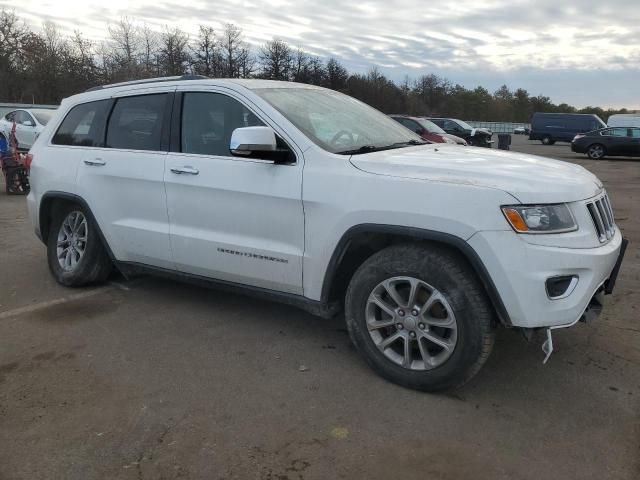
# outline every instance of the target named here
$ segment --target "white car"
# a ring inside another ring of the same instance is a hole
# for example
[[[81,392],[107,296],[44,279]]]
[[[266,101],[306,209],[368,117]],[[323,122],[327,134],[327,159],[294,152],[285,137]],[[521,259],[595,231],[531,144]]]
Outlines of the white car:
[[[14,123],[16,124],[16,139],[18,149],[24,150],[28,150],[34,143],[39,134],[43,131],[48,122],[56,111],[52,109],[17,109],[6,114],[0,118],[0,134],[8,143]]]
[[[37,234],[47,246],[48,264],[58,283],[75,287],[104,281],[114,266],[126,275],[147,271],[250,292],[296,305],[325,317],[343,310],[352,340],[370,366],[387,379],[410,388],[432,391],[460,386],[476,374],[491,352],[496,327],[548,330],[569,326],[598,314],[603,294],[612,290],[626,243],[616,225],[603,183],[581,166],[523,154],[443,144],[430,144],[385,115],[344,94],[313,86],[272,81],[195,79],[191,76],[105,86],[64,100],[58,112],[32,148],[31,187],[27,205]]]

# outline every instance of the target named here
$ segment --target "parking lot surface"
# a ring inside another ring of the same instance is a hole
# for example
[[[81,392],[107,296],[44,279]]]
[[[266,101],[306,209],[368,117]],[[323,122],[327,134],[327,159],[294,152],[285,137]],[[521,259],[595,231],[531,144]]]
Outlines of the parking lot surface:
[[[391,385],[372,372],[351,347],[342,318],[325,321],[288,306],[153,278],[125,280],[116,276],[105,287],[71,290],[57,285],[47,271],[44,246],[37,240],[28,221],[24,197],[0,196],[0,479],[156,479],[163,478],[266,479],[395,478],[414,479],[640,479],[640,309],[640,160],[615,159],[595,162],[571,153],[567,144],[545,146],[514,135],[512,149],[579,163],[601,177],[610,194],[618,225],[631,243],[613,296],[609,296],[602,316],[596,322],[555,332],[555,351],[548,364],[542,365],[541,337],[528,344],[519,333],[500,329],[493,354],[479,375],[463,389],[447,394],[423,394]]]

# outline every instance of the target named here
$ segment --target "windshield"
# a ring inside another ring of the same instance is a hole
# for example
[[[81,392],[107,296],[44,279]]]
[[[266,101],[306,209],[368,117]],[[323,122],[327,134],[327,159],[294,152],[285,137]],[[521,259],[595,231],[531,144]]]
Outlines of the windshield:
[[[456,118],[455,122],[459,124],[461,127],[467,130],[472,130],[475,128],[473,127],[467,123],[461,120],[457,120]]]
[[[47,125],[48,121],[50,120],[55,112],[55,110],[31,110],[31,112],[35,117],[40,124],[44,126]]]
[[[442,134],[446,133],[444,130],[434,123],[429,120],[421,118],[417,120],[419,124],[429,132],[432,133]]]
[[[268,102],[315,143],[322,148],[333,153],[363,153],[385,148],[398,148],[407,144],[425,143],[420,137],[387,116],[352,97],[331,90],[302,88],[276,88],[274,89],[256,89],[255,92]]]

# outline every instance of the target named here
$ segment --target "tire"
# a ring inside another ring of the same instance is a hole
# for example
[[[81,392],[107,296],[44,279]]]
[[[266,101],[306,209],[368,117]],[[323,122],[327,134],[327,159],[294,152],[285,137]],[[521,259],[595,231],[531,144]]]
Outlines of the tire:
[[[471,268],[459,254],[437,245],[405,244],[388,247],[367,259],[355,273],[348,287],[345,303],[345,314],[348,331],[355,346],[372,369],[387,380],[408,388],[431,392],[457,388],[469,381],[480,369],[487,359],[493,347],[495,330],[495,313],[482,287]],[[402,302],[394,302],[388,293],[393,289]],[[415,302],[406,302],[415,284]],[[400,305],[403,301],[409,307],[405,309]],[[377,301],[382,300],[386,310]],[[406,310],[402,317],[399,310]],[[421,314],[417,309],[426,309]],[[433,306],[425,308],[431,302]]]
[[[543,145],[553,145],[555,142],[551,136],[547,135],[546,135],[542,137],[541,141]]]
[[[588,147],[586,154],[589,158],[593,160],[600,160],[606,157],[606,148],[601,144],[593,144]]]
[[[70,287],[77,287],[105,282],[112,269],[112,264],[104,248],[95,223],[83,208],[74,204],[65,204],[54,211],[47,242],[47,248],[48,264],[51,272],[58,283]],[[66,249],[67,253],[63,258],[59,255]],[[78,226],[74,233],[73,226]]]

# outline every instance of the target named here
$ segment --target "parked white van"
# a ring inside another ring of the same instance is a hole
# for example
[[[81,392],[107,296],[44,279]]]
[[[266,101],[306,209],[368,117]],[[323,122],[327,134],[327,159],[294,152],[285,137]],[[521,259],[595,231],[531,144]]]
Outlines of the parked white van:
[[[610,127],[640,127],[640,112],[635,114],[616,114],[609,117],[607,125]]]

